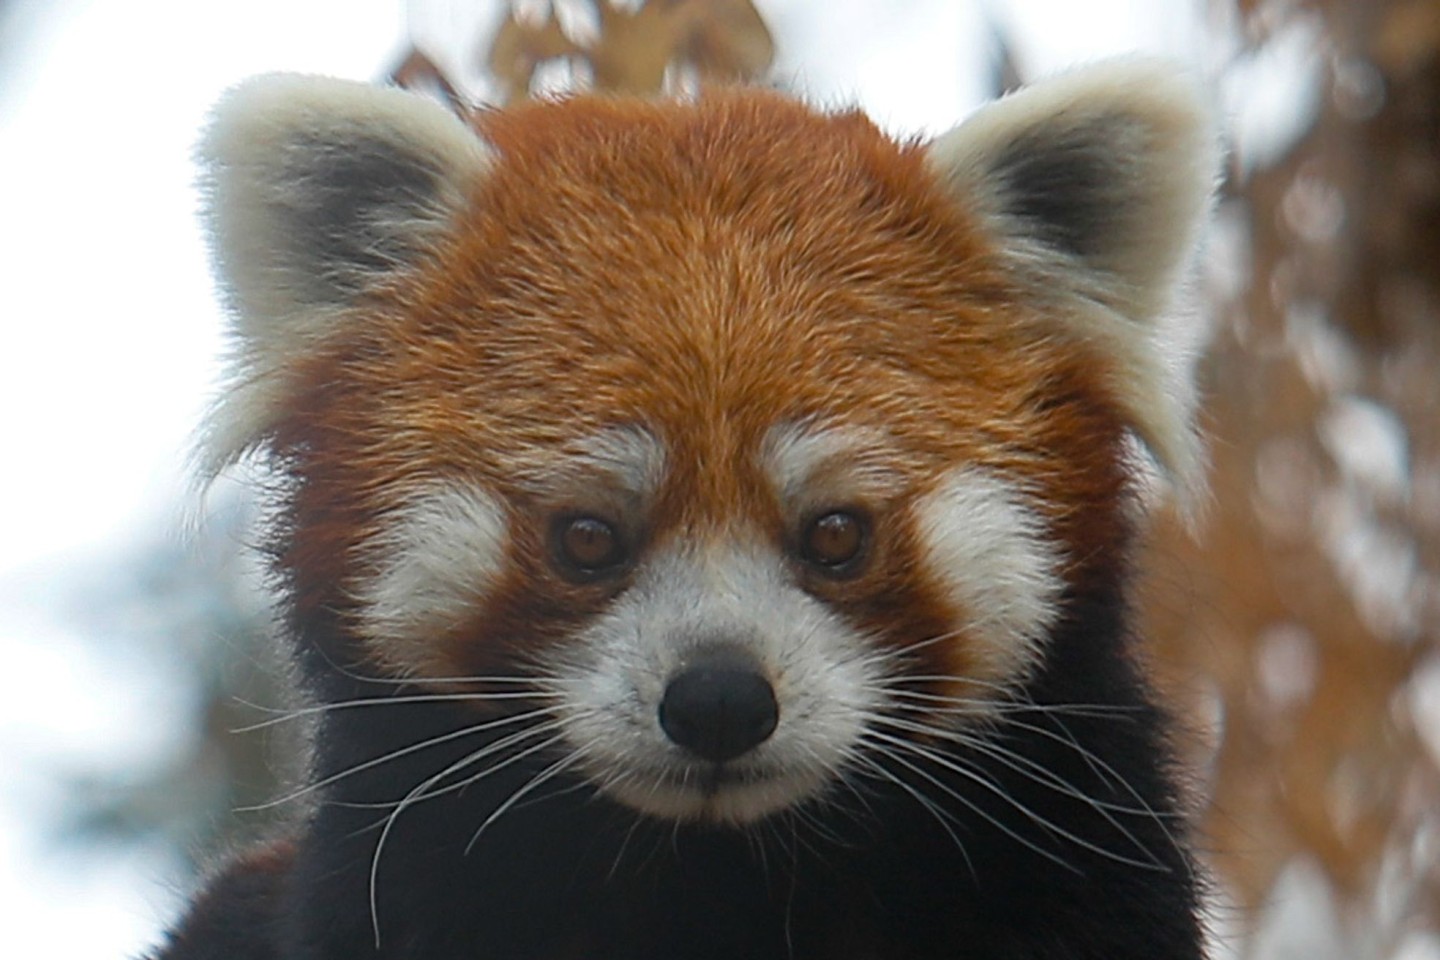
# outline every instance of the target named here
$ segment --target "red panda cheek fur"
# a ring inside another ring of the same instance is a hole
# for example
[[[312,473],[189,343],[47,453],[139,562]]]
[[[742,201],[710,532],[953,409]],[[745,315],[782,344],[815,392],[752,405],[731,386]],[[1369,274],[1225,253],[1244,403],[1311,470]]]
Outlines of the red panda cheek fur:
[[[1200,960],[1199,892],[1163,718],[1131,654],[1125,586],[1144,478],[1134,468],[1139,443],[1183,488],[1190,466],[1187,387],[1161,396],[1155,316],[1208,192],[1206,161],[1177,159],[1204,135],[1163,65],[1103,66],[1002,102],[934,144],[892,141],[858,113],[826,115],[768,91],[715,91],[690,104],[582,97],[476,114],[470,134],[432,104],[381,93],[369,118],[362,91],[329,81],[261,80],[285,96],[242,109],[212,137],[216,248],[245,339],[217,463],[254,448],[276,469],[273,557],[306,688],[322,703],[309,786],[321,799],[281,856],[236,860],[158,958],[621,960],[934,960],[953,956]],[[735,754],[691,740],[674,691],[681,679],[734,685],[706,709],[770,725]],[[579,576],[556,555],[556,524],[575,516],[601,519],[625,547],[615,569]],[[827,569],[800,546],[817,511],[860,517],[865,535],[854,568]],[[316,256],[349,258],[318,279],[246,260],[321,211]],[[242,145],[257,131],[295,148],[283,165]],[[263,207],[253,218],[226,210],[233,195]],[[1108,136],[1149,156],[1107,154]],[[1078,170],[1081,197],[1054,172]]]

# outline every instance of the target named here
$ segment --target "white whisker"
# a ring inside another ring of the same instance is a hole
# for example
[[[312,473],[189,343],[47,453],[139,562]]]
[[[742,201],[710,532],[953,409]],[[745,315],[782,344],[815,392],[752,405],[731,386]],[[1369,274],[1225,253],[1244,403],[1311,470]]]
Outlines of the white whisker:
[[[1157,867],[1162,866],[1144,844],[1127,828],[1117,820],[1114,814],[1153,818],[1153,811],[1115,804],[1093,797],[1071,784],[1043,765],[982,738],[949,734],[946,738],[984,755],[1041,785],[1086,804],[1118,831],[1138,849],[1150,857]],[[886,719],[882,722],[899,730],[926,735],[937,733],[924,725]],[[950,731],[937,731],[944,736]],[[960,762],[959,758],[952,758],[955,764]]]
[[[265,811],[306,796],[353,775],[434,746],[492,730],[509,724],[527,721],[548,714],[549,710],[544,708],[506,716],[454,730],[398,749],[383,755],[353,766],[265,803],[238,809],[246,812]]]
[[[487,744],[483,747],[468,754],[457,763],[461,766],[470,766],[531,738],[555,733],[561,727],[557,720],[528,727]],[[481,779],[492,771],[504,767],[502,763],[413,799],[416,803],[462,790]],[[393,809],[401,800],[370,803],[346,802],[345,806],[358,809]],[[451,772],[459,768],[452,765]],[[556,742],[553,736],[548,742]],[[376,826],[383,821],[377,821]]]
[[[1167,869],[1142,847],[1141,851],[1151,858],[1148,863],[1124,856],[1085,839],[1064,828],[1019,802],[991,779],[948,756],[910,741],[872,730],[866,735],[880,739],[972,782],[1005,801],[1036,825],[1093,853],[1115,861],[1139,868],[1163,871]],[[948,785],[917,768],[912,768],[917,774],[925,777],[956,800],[964,804],[997,828],[1034,851],[1079,873],[1080,871],[1009,828],[996,818],[991,817]]]
[[[1046,766],[1008,748],[991,737],[966,731],[949,729],[892,717],[877,717],[875,723],[900,731],[947,741],[989,756],[998,762],[1036,782],[1084,802],[1098,810],[1104,809],[1128,815],[1154,817],[1154,811],[1147,808],[1125,806],[1093,797],[1066,781]]]
[[[982,710],[1001,713],[1030,712],[1050,714],[1061,714],[1099,719],[1131,720],[1142,708],[1088,703],[1050,703],[1044,704],[1021,701],[972,698],[896,688],[885,691],[889,696],[899,699],[939,705],[934,707],[922,706],[908,707],[908,709],[928,709],[938,713],[964,713]],[[902,679],[913,682],[963,682],[957,679],[940,676],[915,676]]]
[[[451,764],[436,774],[424,780],[399,801],[386,820],[372,856],[369,878],[369,896],[376,950],[380,948],[381,938],[378,914],[378,872],[382,853],[386,842],[400,815],[412,805],[439,794],[426,793],[430,788],[451,774],[478,761],[493,751],[490,745],[480,751],[470,754]],[[556,735],[517,753],[463,782],[467,785],[492,774],[522,759],[559,741],[561,737]],[[512,742],[517,738],[534,732],[528,730],[508,737]]]
[[[232,729],[230,733],[247,733],[308,716],[327,713],[338,710],[369,706],[448,702],[452,701],[485,703],[495,701],[522,700],[543,700],[547,695],[536,692],[492,692],[475,691],[469,692],[426,694],[358,699],[291,709],[269,708],[239,700],[242,704],[253,709],[280,715],[272,718]]]
[[[581,755],[577,752],[571,752],[542,771],[521,787],[512,793],[509,798],[489,814],[472,836],[465,848],[465,854],[469,854],[484,831],[501,816],[513,807],[520,799],[561,773],[576,762]],[[525,751],[532,754],[534,749]]]
[[[950,813],[877,761],[867,756],[857,757],[857,763],[881,778],[896,785],[908,794],[932,815],[955,844],[966,864],[973,878],[978,879],[978,875],[964,845],[955,830],[959,823]],[[880,748],[880,754],[905,766],[910,766],[903,761],[890,755],[887,750]]]
[[[1083,876],[1083,872],[1055,853],[1048,851],[1016,832],[1002,821],[988,814],[975,803],[932,774],[894,752],[886,750],[885,754],[889,759],[929,782],[947,795],[1002,832],[1030,850],[1072,873]],[[872,731],[866,737],[881,736],[882,742],[914,754],[914,744],[899,738],[884,736]]]

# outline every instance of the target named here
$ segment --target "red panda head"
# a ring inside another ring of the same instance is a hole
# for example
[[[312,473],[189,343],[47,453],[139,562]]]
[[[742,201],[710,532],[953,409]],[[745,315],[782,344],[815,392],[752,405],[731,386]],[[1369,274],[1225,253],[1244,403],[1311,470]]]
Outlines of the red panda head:
[[[747,822],[816,794],[863,757],[874,719],[897,704],[934,704],[933,723],[971,724],[1026,682],[1072,598],[1105,585],[1121,567],[1144,455],[1184,490],[1198,471],[1188,386],[1162,334],[1161,314],[1211,189],[1214,154],[1195,94],[1160,65],[1120,61],[1047,82],[1003,99],[931,144],[893,142],[858,114],[823,115],[767,91],[721,92],[688,104],[580,98],[478,115],[470,127],[417,96],[334,81],[282,76],[253,80],[223,102],[204,148],[215,251],[237,323],[235,380],[214,421],[214,464],[265,449],[289,479],[283,558],[297,622],[320,610],[341,610],[354,656],[385,677],[444,683],[461,692],[521,678],[550,721],[560,761],[631,807],[665,817]]]

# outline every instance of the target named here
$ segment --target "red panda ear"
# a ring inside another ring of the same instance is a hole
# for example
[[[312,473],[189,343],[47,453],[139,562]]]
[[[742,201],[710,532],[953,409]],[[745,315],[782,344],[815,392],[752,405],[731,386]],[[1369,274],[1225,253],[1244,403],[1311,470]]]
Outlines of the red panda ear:
[[[486,146],[466,125],[437,103],[406,92],[327,78],[277,74],[252,78],[229,92],[218,104],[199,148],[206,219],[217,273],[233,316],[236,339],[234,385],[213,422],[209,465],[218,469],[262,438],[281,393],[276,386],[287,362],[323,336],[363,290],[413,263],[448,225],[490,160]]]
[[[1080,341],[1106,352],[1112,361],[1111,387],[1131,417],[1135,433],[1182,492],[1198,483],[1201,455],[1193,431],[1193,394],[1184,354],[1196,338],[1167,336],[1160,321],[1172,299],[1181,267],[1195,248],[1200,227],[1211,201],[1219,167],[1218,139],[1199,89],[1173,64],[1140,58],[1102,63],[1028,86],[986,107],[929,145],[927,160],[945,187],[985,223],[1018,281],[1032,293],[1046,318]]]
[[[957,194],[972,204],[1024,259],[1037,258],[1047,284],[1055,284],[1057,270],[1072,272],[1074,282],[1134,320],[1147,320],[1164,308],[1176,269],[1192,247],[1202,215],[1208,208],[1217,172],[1217,141],[1199,91],[1174,65],[1142,58],[1106,62],[1025,87],[986,107],[929,146],[928,163]]]

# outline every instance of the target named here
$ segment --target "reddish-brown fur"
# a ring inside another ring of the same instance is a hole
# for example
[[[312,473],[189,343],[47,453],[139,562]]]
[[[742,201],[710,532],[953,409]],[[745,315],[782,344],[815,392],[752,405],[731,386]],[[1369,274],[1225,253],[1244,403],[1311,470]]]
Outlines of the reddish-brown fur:
[[[874,428],[904,482],[894,502],[863,504],[875,513],[875,559],[855,580],[806,584],[897,645],[940,633],[958,620],[949,600],[921,565],[909,507],[950,466],[990,467],[1035,493],[1075,583],[1121,560],[1124,427],[1104,389],[1108,363],[1027,307],[975,218],[939,187],[917,143],[895,143],[857,113],[826,116],[767,92],[707,94],[698,105],[579,99],[480,114],[474,124],[502,159],[474,190],[460,226],[427,263],[370,296],[360,323],[299,362],[295,397],[277,431],[276,448],[304,479],[285,565],[295,576],[297,612],[348,602],[335,586],[355,583],[358,544],[419,480],[437,477],[475,479],[509,504],[511,562],[480,617],[427,647],[389,645],[371,652],[393,672],[449,677],[493,671],[511,646],[548,643],[531,629],[538,613],[581,621],[624,584],[571,585],[545,565],[543,510],[519,478],[540,458],[610,425],[642,424],[664,440],[667,468],[644,544],[738,533],[774,544],[791,535],[757,453],[769,430],[798,420]],[[971,635],[927,650],[926,672],[985,677]]]

